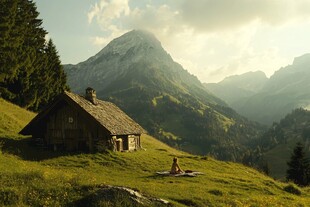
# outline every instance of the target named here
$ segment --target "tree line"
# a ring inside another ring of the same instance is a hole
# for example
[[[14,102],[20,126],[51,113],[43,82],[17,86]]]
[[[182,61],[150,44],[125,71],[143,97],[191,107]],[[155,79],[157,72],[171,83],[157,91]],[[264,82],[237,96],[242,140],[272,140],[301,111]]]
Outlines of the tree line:
[[[35,4],[32,0],[0,0],[0,90],[0,97],[1,97],[23,107],[37,112],[57,95],[67,89],[66,78],[57,50],[52,40],[46,40],[47,31],[42,26],[42,20],[38,18],[39,13]]]

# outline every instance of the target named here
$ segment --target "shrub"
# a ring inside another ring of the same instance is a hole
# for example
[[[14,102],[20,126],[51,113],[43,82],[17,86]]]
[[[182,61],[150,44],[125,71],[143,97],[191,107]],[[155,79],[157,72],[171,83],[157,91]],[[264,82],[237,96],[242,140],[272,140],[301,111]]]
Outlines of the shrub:
[[[301,191],[297,186],[293,184],[290,184],[284,187],[284,191],[288,192],[289,193],[297,195],[301,195],[302,192]]]
[[[19,198],[19,197],[16,193],[16,192],[10,189],[1,189],[0,192],[0,204],[5,205],[13,205],[17,203]]]
[[[214,190],[210,190],[209,193],[214,195],[221,196],[223,195],[223,192],[221,190],[215,189]]]

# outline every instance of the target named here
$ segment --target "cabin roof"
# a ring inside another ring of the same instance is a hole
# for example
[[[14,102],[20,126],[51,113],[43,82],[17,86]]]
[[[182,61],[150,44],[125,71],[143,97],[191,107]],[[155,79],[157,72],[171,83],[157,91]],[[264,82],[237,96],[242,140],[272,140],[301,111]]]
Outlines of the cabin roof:
[[[95,105],[83,97],[69,92],[65,92],[66,95],[71,98],[74,102],[80,106],[93,117],[103,126],[113,134],[115,135],[134,134],[138,134],[145,133],[145,130],[137,123],[118,107],[114,104],[110,102],[104,101],[97,99],[97,104]]]
[[[80,95],[65,91],[62,95],[61,95],[52,103],[34,118],[25,128],[21,130],[20,134],[29,135],[27,134],[32,134],[31,132],[34,125],[48,115],[52,108],[56,106],[61,100],[65,100],[69,105],[73,105],[77,106],[78,110],[83,110],[87,114],[93,118],[97,123],[105,128],[113,135],[117,135],[140,134],[147,132],[137,123],[118,107],[114,104],[110,102],[104,101],[97,99],[96,105],[91,102]]]

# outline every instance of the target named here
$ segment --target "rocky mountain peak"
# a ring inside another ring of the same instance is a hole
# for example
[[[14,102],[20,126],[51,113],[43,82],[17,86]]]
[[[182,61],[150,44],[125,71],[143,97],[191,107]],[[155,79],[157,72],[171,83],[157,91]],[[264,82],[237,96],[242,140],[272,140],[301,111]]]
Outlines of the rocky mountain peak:
[[[294,58],[293,66],[294,65],[306,65],[304,64],[310,65],[310,53],[306,54],[305,54],[299,57]]]
[[[219,83],[224,84],[240,84],[238,85],[247,84],[253,84],[257,82],[264,82],[268,79],[265,74],[265,73],[261,71],[257,71],[253,72],[252,71],[239,75],[235,75],[227,77],[222,81]]]
[[[96,55],[91,60],[95,60],[103,56],[110,55],[122,56],[131,57],[135,56],[134,60],[140,59],[147,54],[151,54],[153,58],[159,57],[166,59],[171,59],[170,55],[165,51],[161,45],[160,41],[151,33],[147,31],[143,30],[133,30],[128,32],[121,36],[113,40]]]
[[[195,85],[196,87],[203,88],[202,85],[196,77],[190,74],[180,65],[173,61],[170,55],[165,51],[160,42],[152,33],[141,30],[133,30],[113,40],[98,53],[87,60],[76,65],[66,65],[65,70],[67,74],[69,85],[74,88],[74,92],[79,92],[84,90],[88,85],[98,89],[105,90],[108,86],[123,77],[123,82],[137,82],[137,79],[141,78],[141,84],[146,84],[146,81],[149,81],[148,86],[149,88],[151,82],[158,87],[164,87],[165,84],[157,84],[157,82],[163,82],[163,80],[172,85],[184,84],[189,85]],[[76,79],[82,79],[78,83]]]

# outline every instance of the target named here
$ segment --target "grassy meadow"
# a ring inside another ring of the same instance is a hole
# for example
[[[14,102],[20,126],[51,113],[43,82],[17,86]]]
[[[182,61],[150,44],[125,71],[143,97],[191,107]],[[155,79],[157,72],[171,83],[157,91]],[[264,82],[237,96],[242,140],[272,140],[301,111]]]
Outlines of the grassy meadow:
[[[35,115],[5,101],[0,98],[0,206],[135,206],[120,195],[116,195],[111,199],[107,199],[102,195],[98,197],[101,187],[106,185],[123,186],[135,189],[146,195],[167,200],[174,206],[299,206],[310,206],[310,188],[300,188],[292,184],[279,182],[251,168],[235,163],[218,161],[209,157],[196,156],[185,153],[172,148],[147,135],[142,136],[142,143],[144,150],[124,153],[118,152],[97,153],[93,154],[75,153],[59,153],[37,149],[32,146],[29,137],[18,136],[18,131],[30,121]],[[179,157],[180,166],[184,169],[196,170],[205,173],[196,177],[176,177],[156,175],[156,171],[169,170],[174,156]]]

